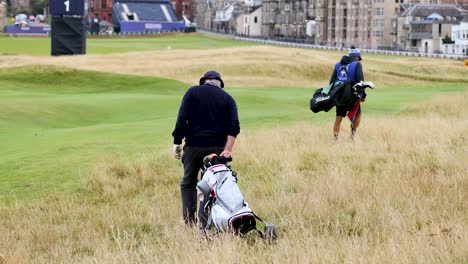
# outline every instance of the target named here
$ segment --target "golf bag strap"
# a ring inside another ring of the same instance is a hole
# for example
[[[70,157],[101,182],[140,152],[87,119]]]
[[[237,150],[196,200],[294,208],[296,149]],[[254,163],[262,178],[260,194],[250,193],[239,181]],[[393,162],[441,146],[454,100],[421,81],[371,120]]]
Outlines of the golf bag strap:
[[[242,204],[238,204],[236,207],[231,209],[219,196],[218,198],[217,196],[216,201],[221,207],[227,211],[232,214],[236,212],[245,206],[245,202],[242,202]]]
[[[212,223],[212,217],[210,212],[208,215],[208,217],[207,224],[205,228],[205,229],[209,229]]]
[[[265,222],[258,216],[253,212],[252,211],[253,216],[257,219],[263,223]]]
[[[231,209],[220,197],[216,197],[216,202],[221,206],[227,211],[231,213],[231,214],[242,208],[244,205],[244,203],[240,204],[234,208]],[[216,189],[219,189],[224,183],[228,178],[229,176],[226,172],[228,171],[223,171],[220,173],[222,173],[219,181],[217,181],[216,186],[217,184]]]

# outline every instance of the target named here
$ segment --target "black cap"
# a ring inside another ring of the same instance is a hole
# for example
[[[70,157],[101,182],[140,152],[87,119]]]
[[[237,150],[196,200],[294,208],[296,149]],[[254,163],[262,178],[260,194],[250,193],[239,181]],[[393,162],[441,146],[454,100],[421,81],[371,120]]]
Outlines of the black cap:
[[[210,79],[214,79],[219,80],[221,84],[221,88],[225,87],[224,86],[224,83],[222,79],[221,80],[221,76],[218,72],[214,71],[209,71],[204,74],[204,76],[200,79],[199,84],[201,85],[205,83],[205,80]]]

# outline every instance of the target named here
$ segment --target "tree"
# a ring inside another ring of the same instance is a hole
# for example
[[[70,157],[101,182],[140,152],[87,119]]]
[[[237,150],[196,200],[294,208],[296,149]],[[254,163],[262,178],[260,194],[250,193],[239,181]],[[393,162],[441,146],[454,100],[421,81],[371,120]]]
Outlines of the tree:
[[[447,34],[443,40],[442,38],[442,43],[445,44],[451,44],[455,43]]]
[[[48,2],[50,1],[46,0],[31,0],[31,10],[33,14],[43,14],[44,7],[45,8],[47,8],[49,3]]]

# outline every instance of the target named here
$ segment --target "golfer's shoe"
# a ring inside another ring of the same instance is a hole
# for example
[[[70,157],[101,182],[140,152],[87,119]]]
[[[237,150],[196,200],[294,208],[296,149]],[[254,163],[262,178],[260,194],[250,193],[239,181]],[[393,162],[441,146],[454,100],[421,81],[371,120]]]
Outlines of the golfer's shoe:
[[[354,141],[355,137],[356,131],[355,129],[351,127],[351,130],[350,139]]]

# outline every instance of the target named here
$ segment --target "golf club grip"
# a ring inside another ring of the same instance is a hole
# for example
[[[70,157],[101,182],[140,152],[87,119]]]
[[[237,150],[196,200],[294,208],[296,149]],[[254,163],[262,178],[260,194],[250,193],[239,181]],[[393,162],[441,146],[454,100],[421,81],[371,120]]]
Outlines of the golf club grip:
[[[232,157],[227,157],[229,158],[222,156],[219,157],[221,163],[227,164],[225,163],[230,162],[232,161]]]

